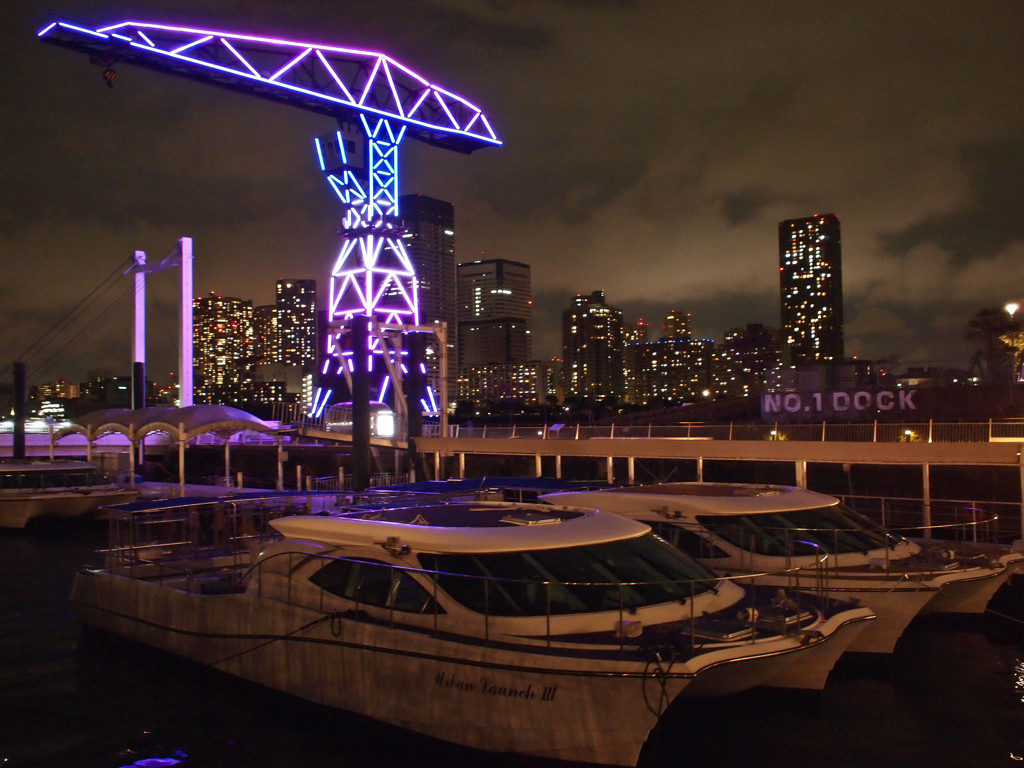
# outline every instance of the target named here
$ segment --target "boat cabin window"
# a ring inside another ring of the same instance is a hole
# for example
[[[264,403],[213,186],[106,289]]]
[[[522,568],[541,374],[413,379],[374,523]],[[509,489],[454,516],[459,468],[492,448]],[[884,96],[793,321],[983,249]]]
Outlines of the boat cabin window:
[[[618,610],[685,600],[714,588],[717,582],[713,573],[650,532],[642,537],[587,546],[524,552],[473,554],[420,554],[420,561],[425,568],[438,572],[439,586],[458,602],[477,612],[507,616],[537,616]]]
[[[0,472],[0,489],[7,490],[39,490],[53,488],[67,488],[96,486],[109,484],[107,480],[94,468],[87,468],[32,470],[11,470]]]
[[[645,520],[655,533],[685,553],[700,560],[729,557],[729,554],[717,546],[714,542],[690,529],[671,523],[652,520]]]
[[[339,596],[362,604],[415,613],[435,613],[435,604],[430,594],[405,571],[378,562],[345,560],[331,560],[310,577],[311,581],[325,590]]]
[[[862,552],[894,545],[895,538],[862,516],[840,505],[819,508],[752,515],[700,515],[697,519],[705,527],[723,539],[742,549],[764,555],[780,556],[793,555],[810,555],[823,551],[829,553]]]

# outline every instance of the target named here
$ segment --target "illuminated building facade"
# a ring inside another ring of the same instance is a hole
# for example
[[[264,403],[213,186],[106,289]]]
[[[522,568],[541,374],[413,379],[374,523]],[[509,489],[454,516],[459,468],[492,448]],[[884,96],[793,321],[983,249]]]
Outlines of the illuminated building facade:
[[[667,339],[682,338],[690,338],[690,326],[691,314],[679,312],[678,310],[672,310],[664,319],[662,323],[662,331],[661,338]]]
[[[277,281],[275,308],[276,320],[277,354],[271,361],[312,371],[317,361],[317,298],[316,281],[308,279],[283,279]]]
[[[247,384],[250,378],[249,372],[253,362],[253,306],[251,301],[218,296],[212,292],[208,297],[196,298],[193,302],[193,331],[195,403],[224,403],[243,402],[250,399]]]
[[[484,364],[461,366],[458,371],[456,394],[458,400],[474,402],[479,405],[490,402],[495,403],[512,400],[520,401],[525,405],[543,405],[554,393],[552,371],[553,363],[538,361]]]
[[[639,353],[641,346],[649,340],[650,324],[641,318],[634,327],[625,329],[624,338],[624,380],[627,402],[636,403],[636,383],[638,367],[641,363]]]
[[[422,324],[447,322],[449,348],[453,351],[458,348],[455,339],[457,333],[456,270],[454,204],[422,195],[414,194],[401,196],[399,206],[405,232],[403,238],[406,252],[415,272],[419,307],[419,319]]]
[[[458,344],[454,204],[418,194],[412,194],[399,197],[399,209],[404,231],[402,242],[415,276],[419,324],[427,325],[446,323],[448,382],[449,397],[454,391]],[[440,374],[437,339],[432,337],[427,340],[427,358],[428,376],[433,380]]]
[[[514,363],[529,360],[531,356],[531,313],[532,307],[529,265],[504,259],[491,259],[459,264],[457,271],[458,322],[459,366],[468,366],[495,363]]]
[[[842,275],[840,224],[836,215],[828,214],[779,222],[779,262],[782,330],[784,335],[786,364],[797,365],[843,360],[844,350]]]
[[[725,332],[723,343],[715,350],[713,388],[717,394],[729,397],[742,397],[759,394],[764,390],[769,379],[782,362],[777,332],[760,324],[750,324],[743,328],[734,328]]]
[[[656,340],[648,340],[649,325],[641,320],[630,334],[624,354],[627,396],[629,402],[642,405],[690,402],[705,398],[712,382],[711,369],[714,345],[709,339],[692,339],[689,329],[690,314],[673,311],[662,321],[662,336]]]
[[[269,364],[279,359],[279,341],[277,329],[277,309],[275,304],[254,306],[253,315],[254,343],[254,359],[260,364]]]
[[[624,359],[624,328],[622,311],[606,304],[604,291],[595,291],[588,295],[577,295],[568,309],[563,312],[562,323],[563,368],[562,377],[565,393],[570,396],[625,396]]]
[[[81,388],[79,384],[68,382],[64,379],[59,381],[51,382],[38,385],[34,394],[34,398],[43,399],[75,400],[79,398]]]

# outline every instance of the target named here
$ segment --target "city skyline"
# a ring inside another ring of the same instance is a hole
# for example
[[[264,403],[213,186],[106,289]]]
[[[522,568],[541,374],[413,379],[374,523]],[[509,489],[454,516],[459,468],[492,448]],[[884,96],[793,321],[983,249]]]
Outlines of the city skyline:
[[[379,48],[482,105],[505,144],[466,157],[409,144],[401,190],[456,203],[456,259],[501,258],[532,264],[534,358],[558,354],[559,314],[570,296],[600,288],[627,317],[656,321],[674,307],[693,314],[693,334],[717,339],[727,328],[778,323],[776,224],[787,219],[833,210],[843,220],[846,355],[963,364],[970,355],[962,332],[976,310],[1024,298],[1024,225],[1012,213],[1022,202],[1024,83],[1016,61],[1023,34],[1017,4],[945,5],[863,3],[822,12],[812,4],[736,11],[710,4],[698,13],[655,0],[649,13],[637,14],[628,3],[475,5],[462,2],[355,2],[340,8],[317,0],[288,10],[271,3],[228,0],[213,12],[196,1],[141,0],[137,16]],[[20,3],[5,25],[0,130],[6,147],[0,182],[0,249],[10,276],[1,293],[0,367],[7,366],[138,248],[160,258],[182,235],[195,238],[197,296],[216,289],[269,304],[269,286],[281,275],[304,274],[322,283],[338,248],[339,209],[316,166],[311,139],[335,128],[329,120],[156,73],[121,66],[111,88],[84,57],[41,44],[34,34],[47,20],[45,4]],[[129,358],[123,320],[113,316],[54,359],[82,371]],[[150,284],[153,332],[176,310],[159,278]],[[99,0],[71,0],[67,14],[101,22],[117,20]],[[167,365],[154,338],[151,372],[162,379]]]

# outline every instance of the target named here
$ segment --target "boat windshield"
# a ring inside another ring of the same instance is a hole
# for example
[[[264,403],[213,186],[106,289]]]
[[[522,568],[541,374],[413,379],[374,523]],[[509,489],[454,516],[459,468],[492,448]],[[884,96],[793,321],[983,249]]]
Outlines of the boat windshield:
[[[70,469],[49,469],[5,470],[0,473],[0,489],[9,490],[37,490],[55,488],[66,488],[104,485],[110,483],[94,468],[87,467]]]
[[[438,585],[460,603],[476,612],[507,616],[531,616],[596,612],[682,601],[716,588],[716,577],[707,569],[652,533],[640,537],[592,545],[557,549],[485,554],[419,554],[423,568],[437,572]]]
[[[764,555],[778,556],[795,555],[811,555],[822,552],[831,554],[866,551],[894,546],[898,540],[872,521],[840,504],[817,508],[745,515],[699,515],[697,518],[701,525],[726,541],[742,549]]]

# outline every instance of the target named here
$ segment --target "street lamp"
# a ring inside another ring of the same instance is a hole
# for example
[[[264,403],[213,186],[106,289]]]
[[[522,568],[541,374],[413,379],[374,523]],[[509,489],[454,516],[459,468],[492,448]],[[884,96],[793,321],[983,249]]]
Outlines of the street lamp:
[[[1024,381],[1024,370],[1018,367],[1018,361],[1021,344],[1021,334],[1017,326],[1015,315],[1016,311],[1020,308],[1019,304],[1015,302],[1010,302],[1003,307],[1008,314],[1010,319],[1010,325],[1009,334],[1011,337],[1011,344],[1013,348],[1013,378],[1019,382]]]

